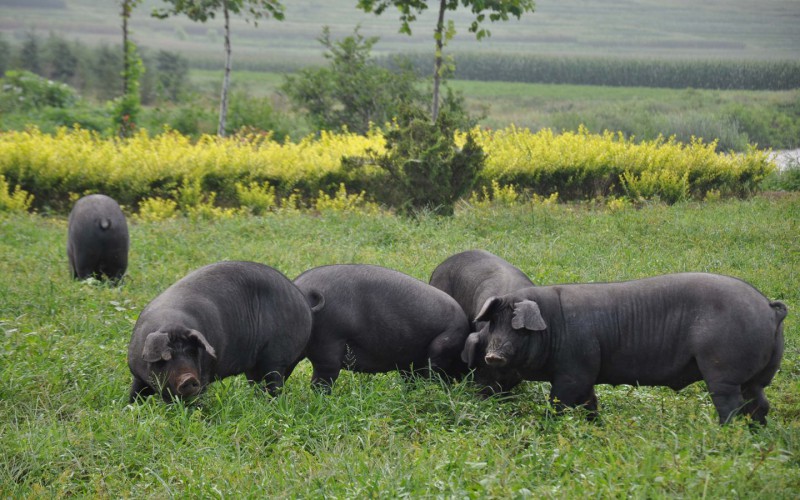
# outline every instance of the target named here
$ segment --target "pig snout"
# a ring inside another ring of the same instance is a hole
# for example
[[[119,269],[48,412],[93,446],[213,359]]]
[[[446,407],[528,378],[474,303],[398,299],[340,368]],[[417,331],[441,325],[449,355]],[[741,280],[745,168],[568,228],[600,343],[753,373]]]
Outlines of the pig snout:
[[[508,359],[504,355],[500,353],[495,351],[496,352],[487,352],[484,359],[487,365],[494,367],[503,367],[508,363]]]
[[[489,340],[484,358],[484,360],[488,366],[495,367],[504,367],[509,363],[511,356],[512,348],[509,341],[507,339],[499,338],[494,338]]]
[[[185,397],[190,397],[198,395],[201,391],[201,383],[195,375],[191,373],[184,373],[177,378],[176,385],[176,391],[178,396]]]

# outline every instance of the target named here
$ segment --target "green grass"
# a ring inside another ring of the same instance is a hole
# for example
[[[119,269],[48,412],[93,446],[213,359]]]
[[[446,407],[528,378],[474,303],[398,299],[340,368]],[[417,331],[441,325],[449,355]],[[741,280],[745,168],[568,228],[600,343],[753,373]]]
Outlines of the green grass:
[[[800,306],[800,259],[796,239],[800,227],[800,199],[794,194],[705,204],[652,205],[612,213],[582,205],[503,209],[460,210],[453,219],[422,215],[413,221],[386,215],[328,214],[282,214],[203,223],[182,219],[160,223],[131,223],[131,263],[126,283],[119,288],[70,280],[65,253],[66,222],[63,218],[0,214],[0,474],[0,494],[4,497],[59,496],[120,497],[423,497],[697,497],[795,498],[800,487],[800,371],[797,311]],[[127,345],[136,316],[147,302],[193,268],[226,258],[266,262],[292,277],[313,266],[341,262],[374,263],[398,269],[424,280],[447,255],[469,248],[485,248],[521,267],[536,283],[617,280],[677,271],[709,271],[739,276],[791,308],[785,324],[786,350],[782,367],[766,394],[774,406],[767,429],[751,432],[743,422],[719,428],[711,401],[701,383],[677,393],[661,388],[599,387],[602,424],[587,423],[576,413],[553,419],[546,416],[547,384],[525,383],[507,401],[477,399],[468,382],[449,387],[423,380],[406,386],[398,375],[342,375],[331,396],[319,395],[309,389],[310,366],[303,362],[280,397],[270,401],[237,377],[213,384],[198,404],[168,404],[152,399],[141,405],[126,405],[130,376],[126,364]]]
[[[759,91],[608,87],[602,86],[534,84],[507,82],[488,82],[456,80],[447,83],[454,89],[462,92],[471,111],[477,115],[486,112],[480,125],[492,128],[503,128],[511,124],[536,130],[547,128],[576,131],[581,123],[597,134],[606,130],[619,131],[642,140],[652,140],[661,135],[667,137],[675,135],[679,141],[690,143],[692,137],[701,137],[708,143],[718,138],[720,151],[743,151],[752,143],[763,149],[793,149],[800,146],[800,90],[782,91]],[[284,74],[241,71],[232,73],[233,91],[257,98],[271,97],[274,107],[281,112],[290,113],[287,102],[278,96],[278,90],[284,79]],[[222,71],[194,69],[190,73],[191,84],[204,95],[215,96],[221,87]]]

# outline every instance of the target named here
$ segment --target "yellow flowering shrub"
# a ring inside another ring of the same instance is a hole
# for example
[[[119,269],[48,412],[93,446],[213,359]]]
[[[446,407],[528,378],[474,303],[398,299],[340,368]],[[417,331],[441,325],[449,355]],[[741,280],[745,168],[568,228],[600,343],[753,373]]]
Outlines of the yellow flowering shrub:
[[[316,199],[314,206],[317,211],[321,212],[330,211],[343,212],[378,213],[379,209],[377,204],[366,199],[364,190],[357,194],[348,194],[344,183],[340,183],[339,188],[333,197],[320,190]]]
[[[174,200],[158,198],[159,197],[151,198],[148,197],[140,202],[137,216],[138,220],[147,222],[160,221],[175,218],[178,214],[177,204]]]
[[[256,215],[261,215],[277,207],[277,199],[274,187],[267,182],[262,184],[252,181],[248,186],[241,183],[236,183],[236,187],[237,197],[241,206],[245,209]]]
[[[4,176],[0,175],[0,211],[19,212],[27,212],[33,201],[33,196],[21,188],[18,184],[12,192]]]
[[[253,213],[311,207],[316,209],[318,197],[323,207],[350,203],[345,199],[318,195],[344,183],[355,190],[391,181],[376,170],[344,168],[342,157],[363,157],[368,150],[385,153],[385,142],[380,129],[361,135],[348,132],[325,132],[295,142],[279,143],[264,135],[226,137],[204,136],[195,141],[172,130],[155,136],[142,129],[128,139],[103,139],[96,133],[76,128],[63,128],[51,136],[36,130],[0,133],[0,174],[4,179],[2,200],[15,199],[27,209],[34,203],[67,213],[71,205],[68,194],[98,192],[110,195],[126,206],[139,207],[151,213],[170,213],[163,200],[174,200],[181,212],[188,214],[192,208],[198,217],[230,215],[234,211],[213,213],[212,207],[241,207]],[[474,200],[483,202],[516,203],[521,194],[547,196],[557,191],[561,200],[625,196],[633,200],[656,197],[669,202],[719,196],[746,196],[756,191],[761,180],[774,168],[766,152],[752,149],[742,154],[717,154],[716,143],[708,144],[696,139],[687,145],[670,138],[639,142],[616,133],[592,134],[585,129],[557,134],[547,128],[537,132],[511,126],[497,131],[474,129],[472,135],[488,156]],[[456,144],[463,144],[465,134],[460,134]],[[18,186],[10,196],[8,185]]]

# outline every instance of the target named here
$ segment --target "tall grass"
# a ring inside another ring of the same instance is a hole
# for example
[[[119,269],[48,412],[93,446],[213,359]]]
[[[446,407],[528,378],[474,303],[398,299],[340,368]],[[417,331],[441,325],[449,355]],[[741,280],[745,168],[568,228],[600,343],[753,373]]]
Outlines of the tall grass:
[[[647,205],[638,210],[600,211],[582,205],[462,209],[452,219],[420,215],[413,221],[390,216],[329,212],[317,216],[298,213],[227,219],[210,224],[180,218],[157,223],[132,223],[130,273],[121,287],[70,280],[65,253],[66,220],[61,217],[0,214],[0,425],[0,494],[4,497],[431,497],[704,497],[795,498],[800,484],[800,349],[796,312],[800,306],[797,244],[800,198],[789,196],[703,204]],[[303,361],[278,398],[270,401],[237,376],[214,384],[198,403],[167,405],[157,399],[130,406],[125,403],[131,378],[126,365],[127,343],[136,317],[147,302],[193,268],[222,259],[245,259],[268,263],[291,277],[313,266],[339,262],[366,262],[398,269],[424,280],[447,255],[470,248],[485,248],[515,263],[537,283],[618,280],[683,270],[720,272],[747,279],[771,298],[785,301],[791,310],[785,324],[786,350],[782,367],[766,394],[773,405],[768,428],[752,431],[742,422],[719,428],[710,399],[701,383],[676,393],[664,388],[599,387],[602,423],[588,423],[578,414],[548,418],[546,404],[547,384],[524,383],[507,399],[478,400],[469,382],[448,386],[420,379],[406,385],[398,375],[342,374],[330,397],[318,394],[309,388],[310,366]]]

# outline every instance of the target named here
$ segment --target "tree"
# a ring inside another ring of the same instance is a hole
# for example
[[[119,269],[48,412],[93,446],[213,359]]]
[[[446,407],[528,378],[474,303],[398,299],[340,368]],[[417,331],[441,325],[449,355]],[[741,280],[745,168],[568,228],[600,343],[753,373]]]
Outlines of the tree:
[[[367,38],[360,34],[357,27],[352,35],[338,41],[331,40],[329,29],[325,27],[319,41],[327,50],[325,56],[331,63],[326,67],[305,69],[298,74],[286,77],[281,89],[289,98],[295,107],[305,109],[315,128],[330,130],[346,126],[350,131],[363,134],[369,130],[371,124],[381,126],[399,114],[400,106],[423,102],[423,94],[417,87],[418,78],[408,66],[396,72],[381,67],[372,59],[371,50],[379,38],[375,37]]]
[[[277,20],[284,20],[284,7],[279,0],[163,0],[171,7],[153,10],[153,16],[163,19],[171,15],[184,14],[193,21],[205,22],[210,18],[215,18],[218,11],[222,11],[224,23],[225,68],[220,101],[220,113],[218,131],[219,136],[225,135],[231,67],[230,14],[239,14],[244,13],[253,19],[257,27],[257,19],[272,17]]]
[[[78,71],[79,61],[77,57],[66,40],[51,33],[46,42],[44,52],[45,60],[46,76],[51,79],[68,83],[72,83]]]
[[[88,73],[89,82],[97,99],[104,100],[111,100],[119,95],[119,90],[122,86],[122,75],[120,69],[123,65],[120,51],[116,48],[112,48],[106,45],[103,45],[94,50],[94,54],[91,61],[91,67]]]
[[[128,22],[133,9],[139,4],[141,0],[121,0],[121,9],[123,40],[123,95],[127,95],[130,84],[131,73],[130,69],[133,62],[132,60],[136,49],[129,40]]]
[[[480,26],[488,17],[490,21],[507,21],[511,15],[519,19],[524,12],[533,12],[535,6],[533,0],[439,0],[439,8],[437,20],[434,32],[435,46],[433,85],[432,118],[435,122],[439,113],[440,91],[440,84],[444,68],[443,49],[445,45],[455,34],[454,22],[449,21],[445,30],[445,11],[455,11],[460,4],[470,8],[475,17],[468,29],[480,40],[491,35],[489,30]],[[429,3],[425,0],[358,0],[358,7],[366,12],[372,12],[380,16],[388,7],[394,6],[400,11],[401,33],[411,34],[410,24],[415,20],[417,15],[427,9]]]
[[[19,68],[25,70],[41,75],[42,71],[41,67],[40,54],[41,50],[39,44],[39,40],[35,33],[29,32],[20,50],[19,57]]]
[[[10,61],[11,45],[6,41],[4,37],[0,33],[0,77],[5,74],[6,71],[10,65]]]
[[[176,53],[161,50],[157,53],[156,60],[158,93],[162,98],[175,103],[179,102],[185,92],[186,83],[188,74],[188,61]]]
[[[452,94],[445,96],[443,110],[433,123],[427,117],[427,112],[419,107],[404,107],[396,122],[388,127],[384,134],[386,143],[384,154],[369,149],[364,157],[346,157],[342,159],[345,169],[377,168],[385,173],[370,190],[404,214],[412,214],[420,210],[426,210],[443,215],[452,215],[456,201],[474,187],[485,162],[486,155],[471,133],[467,133],[464,142],[459,146],[456,141],[456,133],[463,124],[459,102],[451,100]]]

